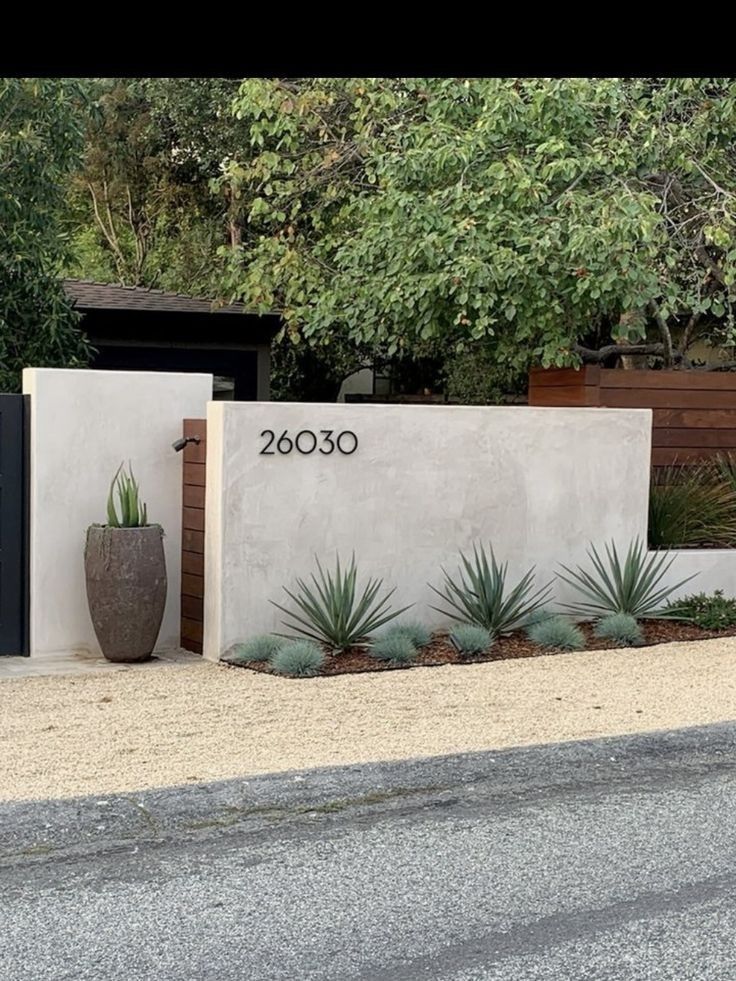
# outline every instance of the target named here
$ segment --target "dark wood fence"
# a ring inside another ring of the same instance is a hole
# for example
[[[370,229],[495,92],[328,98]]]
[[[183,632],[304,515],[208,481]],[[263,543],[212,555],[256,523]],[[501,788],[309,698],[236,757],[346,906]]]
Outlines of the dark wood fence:
[[[206,464],[206,419],[186,419],[183,423],[183,436],[200,436],[200,444],[188,443],[183,452],[183,498],[181,576],[181,644],[185,649],[202,654],[204,608],[204,556]]]
[[[736,373],[696,371],[603,369],[593,365],[577,369],[532,369],[529,378],[529,406],[596,406],[630,408],[649,408],[653,409],[652,465],[656,467],[678,463],[688,463],[724,452],[736,451]]]

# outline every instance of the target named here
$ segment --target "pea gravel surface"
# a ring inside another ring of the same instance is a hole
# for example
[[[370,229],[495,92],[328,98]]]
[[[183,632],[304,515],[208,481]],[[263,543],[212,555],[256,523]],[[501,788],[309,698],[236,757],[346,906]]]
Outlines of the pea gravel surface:
[[[33,677],[0,681],[0,800],[28,800],[126,792],[307,768],[423,757],[684,727],[736,719],[736,637],[632,649],[583,652],[495,662],[296,680],[285,679],[203,661],[77,676]]]

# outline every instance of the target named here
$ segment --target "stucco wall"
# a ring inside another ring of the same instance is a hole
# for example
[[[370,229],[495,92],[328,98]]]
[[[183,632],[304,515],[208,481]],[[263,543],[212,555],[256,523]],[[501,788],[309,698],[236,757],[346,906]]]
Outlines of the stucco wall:
[[[149,519],[163,525],[169,589],[158,648],[176,645],[179,638],[182,458],[170,445],[181,433],[182,418],[203,416],[212,392],[212,376],[206,374],[37,369],[27,369],[23,374],[23,391],[31,396],[30,654],[99,650],[87,608],[83,560],[86,527],[104,520],[109,483],[120,462],[130,460],[148,506]]]
[[[458,548],[466,549],[476,540],[493,542],[498,559],[508,560],[512,576],[536,564],[540,583],[550,578],[557,563],[583,560],[587,542],[614,538],[623,543],[646,533],[651,419],[651,410],[626,410],[557,408],[233,403],[209,403],[206,520],[205,656],[216,659],[231,643],[257,633],[280,629],[280,615],[268,600],[285,601],[282,587],[313,570],[315,553],[330,566],[337,550],[346,560],[354,550],[363,574],[380,576],[394,586],[396,605],[415,604],[412,614],[436,627],[443,619],[429,608],[434,599],[426,581],[439,582],[441,564],[455,569]],[[302,430],[353,430],[360,440],[356,453],[261,455],[265,429],[294,434]]]
[[[692,579],[672,594],[673,599],[689,594],[703,592],[712,594],[715,590],[722,590],[726,596],[736,597],[736,549],[675,549],[670,554],[676,556],[662,584],[671,584],[680,583],[689,576],[694,575]]]

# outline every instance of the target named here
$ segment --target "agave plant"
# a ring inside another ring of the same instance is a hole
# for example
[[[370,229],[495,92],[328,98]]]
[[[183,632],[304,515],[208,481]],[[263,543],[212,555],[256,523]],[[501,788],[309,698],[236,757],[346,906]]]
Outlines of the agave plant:
[[[293,592],[283,586],[284,590],[300,611],[294,612],[271,600],[273,604],[290,618],[281,622],[288,628],[339,651],[355,645],[367,643],[369,638],[376,630],[408,609],[392,610],[389,604],[393,589],[380,598],[379,594],[384,580],[370,578],[360,593],[357,586],[357,568],[354,554],[349,566],[343,570],[338,555],[334,572],[325,572],[317,558],[318,575],[311,574],[312,586],[297,578],[297,590]]]
[[[474,545],[472,560],[460,552],[461,565],[458,570],[459,576],[453,579],[443,567],[444,581],[442,588],[430,587],[444,602],[448,608],[432,607],[437,611],[454,620],[482,627],[489,631],[492,639],[500,635],[509,633],[526,622],[530,616],[549,599],[551,583],[534,591],[534,568],[530,569],[513,588],[507,589],[507,562],[499,566],[491,546],[489,559],[483,546]]]
[[[577,603],[563,604],[564,608],[577,615],[598,618],[617,613],[628,614],[636,619],[657,618],[678,618],[677,606],[664,608],[662,604],[679,588],[695,576],[697,572],[670,586],[663,586],[662,582],[676,557],[663,553],[648,553],[643,543],[638,537],[629,546],[625,559],[621,561],[614,542],[605,545],[605,557],[591,544],[587,550],[593,569],[587,570],[579,566],[574,570],[562,565],[565,574],[558,573],[559,577],[583,596]]]
[[[107,525],[116,528],[131,528],[148,526],[146,503],[141,504],[138,484],[133,475],[130,465],[127,473],[122,469],[125,464],[121,463],[111,483],[107,504]],[[118,515],[117,505],[119,505],[120,514]],[[117,504],[115,498],[117,492]]]

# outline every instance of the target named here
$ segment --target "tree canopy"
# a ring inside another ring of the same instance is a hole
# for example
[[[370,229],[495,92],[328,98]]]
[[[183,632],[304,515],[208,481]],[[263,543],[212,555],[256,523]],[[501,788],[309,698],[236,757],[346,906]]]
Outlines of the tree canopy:
[[[657,355],[665,365],[683,361],[694,337],[704,332],[726,345],[734,343],[735,201],[736,83],[730,79],[249,79],[242,82],[233,110],[247,126],[249,141],[223,169],[248,205],[249,238],[230,255],[231,290],[252,306],[280,310],[292,335],[318,345],[339,340],[373,346],[390,356],[428,344],[450,345],[459,353],[469,344],[483,344],[496,365],[518,370],[532,360],[547,365],[565,365],[628,351]]]
[[[0,391],[14,391],[20,386],[20,370],[25,366],[68,366],[85,362],[87,349],[61,285],[60,273],[68,245],[64,226],[66,182],[82,143],[82,92],[76,84],[63,80],[8,78],[0,79]]]
[[[332,397],[346,373],[370,362],[423,365],[462,399],[491,400],[523,378],[529,364],[628,363],[639,354],[660,365],[689,365],[693,342],[705,338],[725,352],[734,348],[734,281],[736,277],[736,81],[716,78],[578,79],[351,78],[207,79],[92,79],[85,82],[88,110],[83,161],[68,184],[73,253],[68,273],[242,300],[250,309],[281,313],[286,334],[274,350],[276,388],[293,398]]]
[[[69,268],[70,274],[199,294],[217,292],[222,284],[222,271],[217,249],[223,243],[240,241],[243,220],[239,205],[222,180],[222,165],[232,148],[246,144],[248,134],[229,109],[239,84],[235,80],[187,78],[133,79],[95,79],[90,86],[90,108],[83,159],[70,184],[70,199],[76,231],[74,241],[75,259]]]

